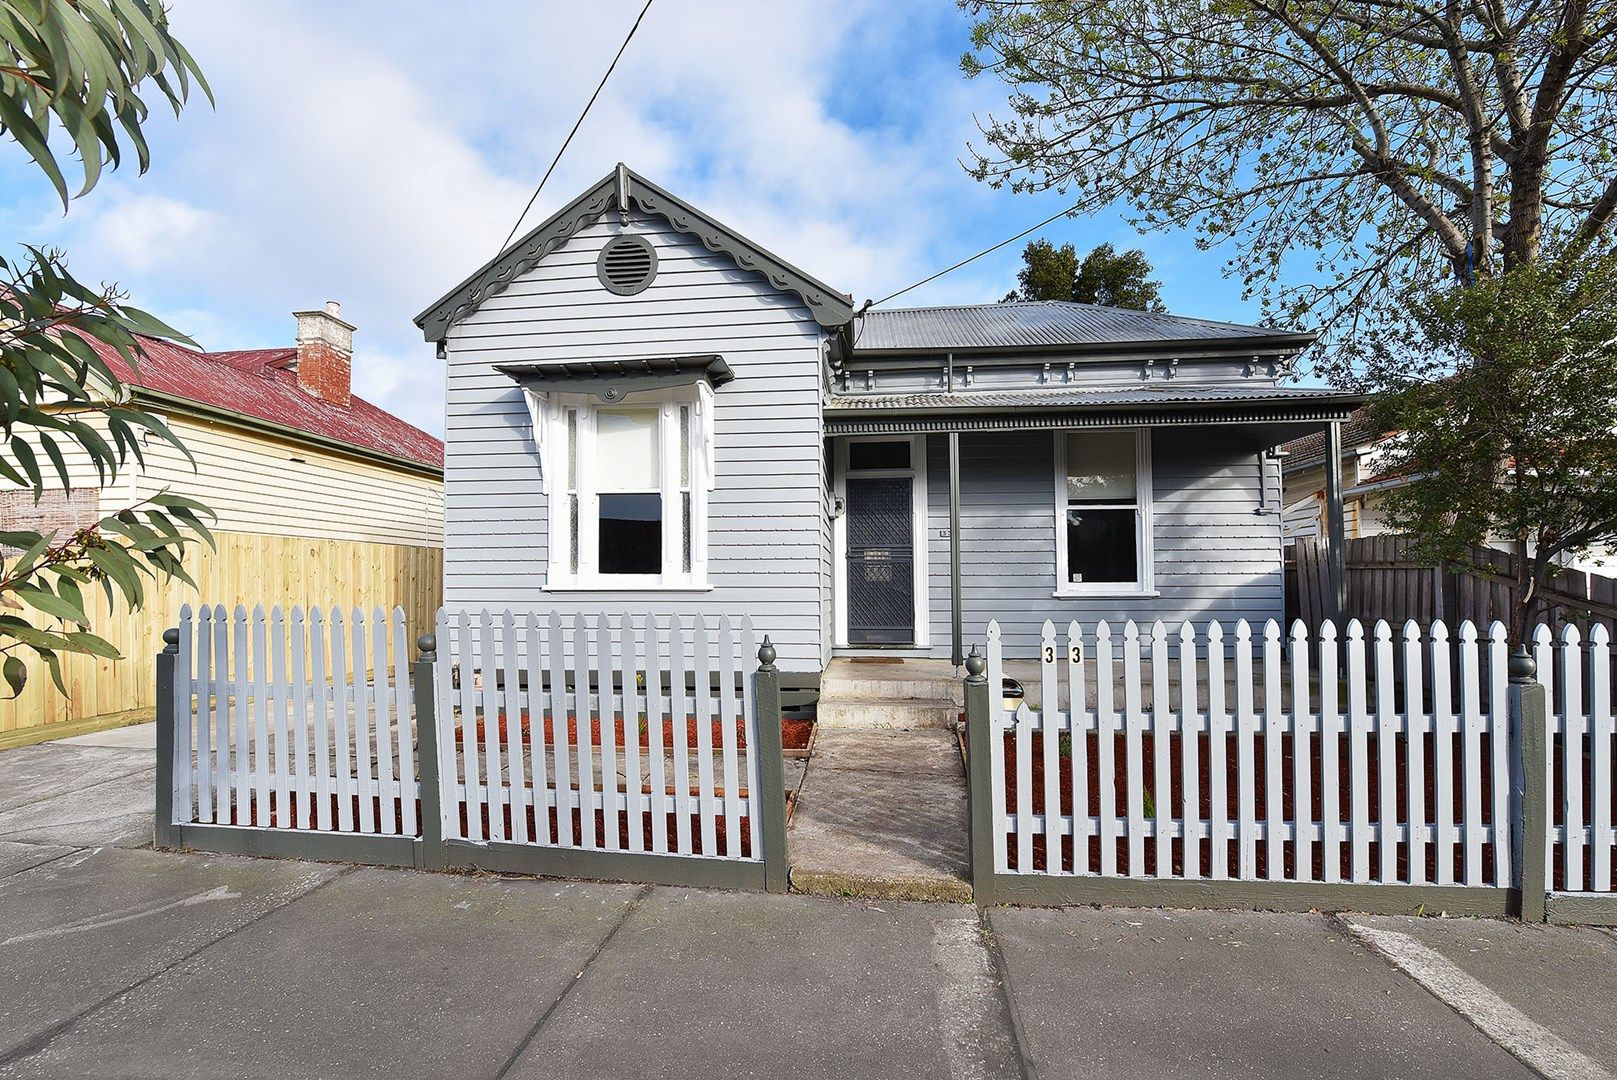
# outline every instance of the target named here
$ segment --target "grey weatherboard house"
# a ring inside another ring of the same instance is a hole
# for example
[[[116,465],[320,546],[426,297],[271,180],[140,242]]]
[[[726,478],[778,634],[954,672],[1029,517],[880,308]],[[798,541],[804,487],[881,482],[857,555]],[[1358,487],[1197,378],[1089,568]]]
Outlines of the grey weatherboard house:
[[[1359,396],[1281,384],[1312,335],[1065,302],[863,311],[844,295],[621,165],[417,317],[447,367],[444,602],[449,609],[748,616],[774,639],[786,677],[810,686],[833,656],[876,649],[903,657],[954,658],[998,618],[1009,655],[1034,656],[1043,621],[1265,619],[1283,616],[1280,443],[1342,421]]]

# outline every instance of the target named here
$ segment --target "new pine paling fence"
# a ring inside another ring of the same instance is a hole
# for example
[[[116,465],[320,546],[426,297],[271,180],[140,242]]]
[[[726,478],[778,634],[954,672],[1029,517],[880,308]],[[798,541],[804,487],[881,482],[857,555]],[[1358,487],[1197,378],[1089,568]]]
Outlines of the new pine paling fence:
[[[971,770],[973,879],[978,901],[1101,902],[1509,914],[1573,921],[1617,922],[1613,890],[1614,746],[1609,632],[1598,625],[1587,642],[1575,627],[1537,630],[1533,685],[1513,684],[1504,626],[1446,628],[1349,623],[1340,637],[1328,621],[1313,635],[1299,622],[1286,637],[1272,620],[1264,628],[1096,626],[1087,640],[1075,622],[1062,640],[1046,622],[1041,653],[1040,707],[1005,708],[998,696],[1004,658],[997,622],[988,626],[988,656],[968,659],[967,702]]]
[[[159,660],[158,844],[164,846],[436,868],[453,867],[784,890],[786,874],[778,680],[768,639],[758,649],[750,622],[601,618],[593,622],[486,612],[437,617],[437,635],[425,637],[413,665],[402,613],[204,608],[184,611]]]

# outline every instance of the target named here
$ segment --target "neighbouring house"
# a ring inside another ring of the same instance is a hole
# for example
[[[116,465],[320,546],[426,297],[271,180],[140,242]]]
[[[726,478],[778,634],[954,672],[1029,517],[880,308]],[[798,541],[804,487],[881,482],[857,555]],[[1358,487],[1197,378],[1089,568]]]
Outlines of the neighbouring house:
[[[177,449],[148,437],[145,464],[126,468],[111,487],[101,488],[88,458],[69,462],[73,485],[49,492],[37,506],[30,491],[0,489],[0,528],[78,528],[163,490],[191,496],[214,510],[217,551],[194,546],[186,563],[201,588],[193,590],[176,581],[154,587],[144,611],[104,610],[93,612],[94,626],[125,654],[118,662],[77,656],[63,661],[69,694],[61,695],[41,669],[17,700],[0,702],[0,745],[38,738],[50,724],[86,729],[138,718],[153,707],[154,662],[163,629],[174,625],[182,603],[404,606],[414,627],[429,628],[441,591],[442,441],[351,392],[353,326],[344,321],[335,301],[323,309],[298,312],[295,342],[285,347],[208,353],[157,340],[142,339],[145,356],[132,374],[111,349],[96,347],[131,384],[136,405],[162,417],[196,459],[195,469]]]
[[[1260,619],[1283,617],[1281,470],[1273,448],[1347,418],[1361,396],[1286,383],[1312,335],[1137,311],[1056,302],[856,311],[852,299],[621,165],[417,317],[447,366],[445,606],[450,609],[749,617],[773,638],[788,677],[811,683],[835,655],[955,659],[997,617],[1010,655],[1034,656],[1044,621]]]
[[[1366,408],[1355,410],[1341,426],[1341,470],[1344,535],[1349,539],[1379,535],[1385,531],[1380,505],[1387,492],[1408,482],[1407,478],[1387,473],[1383,467],[1385,447],[1397,434],[1375,430]],[[1285,511],[1284,528],[1286,540],[1325,537],[1327,530],[1327,435],[1321,430],[1281,445]]]

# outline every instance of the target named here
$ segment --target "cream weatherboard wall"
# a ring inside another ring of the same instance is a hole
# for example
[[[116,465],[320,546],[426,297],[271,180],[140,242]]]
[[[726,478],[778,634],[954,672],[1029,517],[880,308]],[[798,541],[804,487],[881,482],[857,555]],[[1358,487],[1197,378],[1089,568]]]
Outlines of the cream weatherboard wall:
[[[826,625],[830,572],[820,409],[825,333],[799,299],[653,216],[634,214],[626,229],[613,214],[587,226],[452,326],[446,339],[447,387],[445,499],[445,604],[450,611],[492,609],[620,614],[747,615],[776,642],[783,670],[818,671],[828,656]],[[708,500],[708,585],[707,589],[626,592],[547,589],[548,512],[524,394],[495,364],[660,357],[718,353],[736,375],[714,393],[715,478]],[[645,236],[657,249],[658,275],[645,291],[627,297],[611,293],[597,279],[596,258],[605,242],[625,230]]]
[[[0,745],[33,740],[54,724],[88,729],[145,717],[154,704],[154,658],[164,629],[175,624],[180,606],[187,603],[403,606],[413,635],[428,629],[442,592],[442,483],[438,476],[212,420],[170,412],[165,419],[196,458],[196,469],[172,446],[150,439],[144,468],[129,470],[99,496],[101,513],[109,513],[164,489],[196,498],[216,511],[217,551],[194,546],[185,562],[201,588],[194,590],[176,581],[154,586],[142,612],[109,611],[101,599],[92,613],[93,627],[122,651],[122,661],[75,657],[63,661],[68,694],[56,690],[43,666],[34,663],[29,684],[19,699],[0,701]],[[75,486],[95,487],[96,479],[86,460],[73,460],[69,471]]]

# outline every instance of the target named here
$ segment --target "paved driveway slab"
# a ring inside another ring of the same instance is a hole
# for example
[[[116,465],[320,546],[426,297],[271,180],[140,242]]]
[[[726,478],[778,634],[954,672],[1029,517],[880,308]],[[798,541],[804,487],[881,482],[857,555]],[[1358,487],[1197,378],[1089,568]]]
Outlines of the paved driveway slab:
[[[964,906],[842,901],[658,889],[643,902],[534,1038],[513,1075],[543,1079],[582,1077],[897,1077],[993,1077],[1018,1075],[1006,1017],[973,909]]]
[[[1532,1033],[1519,1030],[1537,1024],[1613,1075],[1617,1070],[1617,933],[1597,928],[1536,926],[1482,919],[1396,919],[1352,915],[1350,923],[1413,938],[1483,986],[1444,988],[1446,993],[1463,995],[1451,1003],[1461,1010],[1481,1009],[1501,1014],[1502,1037]],[[1507,1004],[1508,1010],[1490,1009],[1490,997]],[[1514,1022],[1507,1012],[1516,1009],[1528,1022]]]
[[[989,917],[1005,957],[1012,996],[1036,1073],[1045,1080],[1063,1077],[1152,1078],[1176,1076],[1261,1078],[1385,1077],[1526,1078],[1533,1074],[1439,1001],[1320,916],[1109,909],[1044,910],[996,908]]]
[[[209,856],[183,856],[147,851],[103,849],[75,853],[0,880],[0,1059],[67,1019],[297,897],[338,872],[340,868]]]
[[[0,841],[0,879],[68,854],[75,849],[60,846]]]
[[[22,1076],[260,1077],[281,1080],[303,1077],[493,1077],[541,1014],[571,981],[640,890],[632,887],[361,869],[347,874],[125,995],[59,1037],[15,1071]]]
[[[154,767],[152,754],[137,751],[87,746],[71,747],[53,743],[28,746],[0,752],[0,813],[37,801],[91,786]]]
[[[155,774],[149,756],[145,756],[143,769],[0,812],[0,839],[59,844],[80,847],[111,845],[133,847],[149,845],[153,838],[155,803]]]

